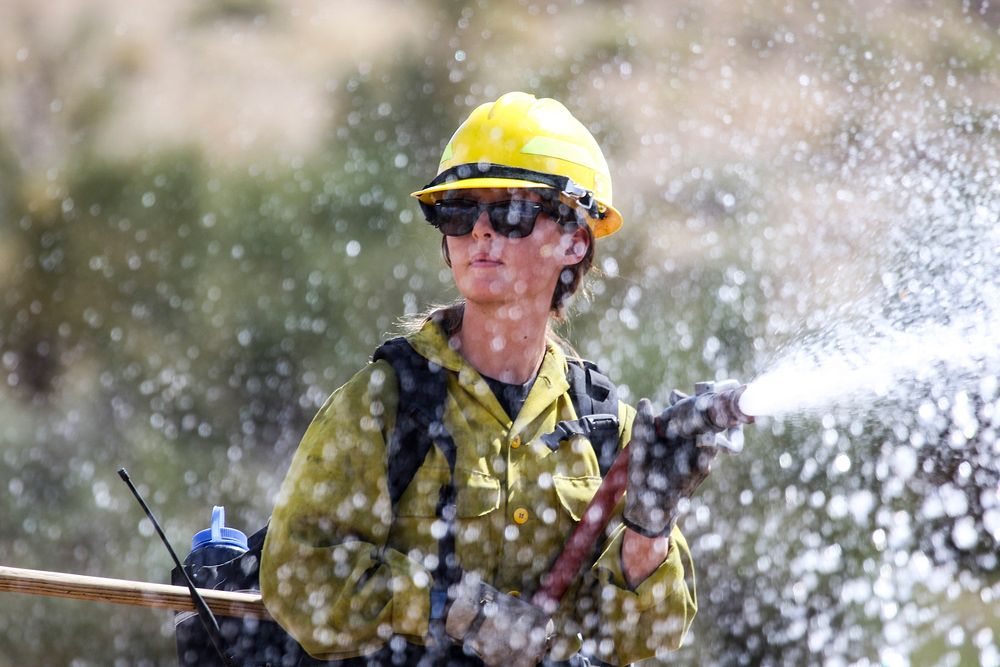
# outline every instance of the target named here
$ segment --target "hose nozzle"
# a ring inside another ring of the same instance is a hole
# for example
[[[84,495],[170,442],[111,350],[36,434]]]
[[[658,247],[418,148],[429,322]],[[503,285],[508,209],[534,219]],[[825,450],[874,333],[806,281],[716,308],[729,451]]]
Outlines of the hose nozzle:
[[[688,438],[714,434],[739,428],[743,425],[753,423],[755,418],[742,412],[739,406],[739,399],[748,386],[733,380],[727,380],[722,382],[700,382],[695,384],[695,394],[689,397],[675,390],[670,396],[671,405],[656,418],[655,424],[658,435],[669,438]]]
[[[740,398],[747,388],[746,384],[738,384],[734,381],[725,381],[731,382],[736,386],[724,387],[725,383],[719,383],[707,392],[713,397],[706,408],[711,422],[719,431],[737,427],[743,424],[752,424],[755,418],[742,412],[739,402]]]

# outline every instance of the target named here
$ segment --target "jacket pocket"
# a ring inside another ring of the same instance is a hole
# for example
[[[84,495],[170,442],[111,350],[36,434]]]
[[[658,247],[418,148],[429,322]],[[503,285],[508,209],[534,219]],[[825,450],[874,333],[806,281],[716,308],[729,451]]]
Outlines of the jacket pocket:
[[[499,480],[475,471],[467,471],[457,470],[456,475],[457,492],[456,503],[456,513],[459,518],[474,518],[483,516],[499,508],[501,503],[501,486]],[[398,517],[435,517],[441,490],[448,482],[449,472],[447,468],[427,467],[422,468],[401,497],[396,513]]]
[[[553,485],[561,506],[571,517],[575,522],[579,521],[602,481],[601,476],[569,477],[553,475]]]
[[[459,486],[456,499],[456,513],[459,518],[473,518],[483,516],[499,508],[501,503],[501,486],[499,480],[475,471],[468,471],[464,476],[461,471],[457,471],[457,475],[465,477],[464,483]]]

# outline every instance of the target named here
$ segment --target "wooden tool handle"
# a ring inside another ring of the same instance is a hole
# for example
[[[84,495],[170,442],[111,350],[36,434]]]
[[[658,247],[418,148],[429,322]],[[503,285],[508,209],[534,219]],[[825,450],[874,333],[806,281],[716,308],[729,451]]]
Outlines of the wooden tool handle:
[[[187,611],[196,610],[187,587],[47,571],[43,571],[0,566],[0,592],[10,592],[154,608]],[[266,619],[271,618],[264,607],[259,593],[232,592],[207,589],[198,589],[213,612],[219,616],[248,617]]]

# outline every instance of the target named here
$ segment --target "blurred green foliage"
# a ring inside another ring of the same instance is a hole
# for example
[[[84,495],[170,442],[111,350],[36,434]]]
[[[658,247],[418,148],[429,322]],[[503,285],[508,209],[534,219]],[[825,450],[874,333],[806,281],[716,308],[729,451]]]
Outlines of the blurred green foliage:
[[[318,59],[325,116],[305,147],[280,143],[233,154],[188,126],[183,139],[145,139],[119,113],[143,78],[156,76],[154,46],[114,40],[99,18],[125,9],[112,3],[64,20],[43,40],[37,27],[48,14],[23,2],[8,10],[15,53],[4,54],[0,78],[10,101],[0,123],[0,455],[0,564],[163,582],[172,566],[115,472],[127,466],[182,555],[190,535],[207,524],[212,504],[226,504],[230,523],[249,532],[263,525],[298,438],[325,397],[361,367],[399,319],[455,297],[437,243],[407,194],[432,178],[443,143],[472,107],[514,87],[561,99],[593,128],[612,164],[626,228],[598,248],[598,274],[564,333],[580,352],[611,372],[631,401],[646,395],[662,404],[671,388],[689,389],[696,379],[754,376],[789,341],[876,277],[878,230],[840,225],[837,194],[852,184],[852,169],[897,133],[953,126],[996,140],[997,11],[969,3],[939,11],[919,3],[798,7],[772,2],[619,5],[615,3],[376,3],[379,21],[353,26],[359,41],[395,40],[358,56],[348,43],[310,54],[293,29],[323,11],[307,5],[286,13],[276,2],[226,0],[169,15],[176,32],[161,48],[272,38],[292,77]],[[749,434],[746,453],[723,461],[684,521],[698,562],[700,609],[690,645],[671,658],[681,664],[807,664],[824,650],[834,663],[872,660],[886,644],[887,611],[870,592],[884,567],[877,514],[829,516],[830,500],[870,492],[879,506],[886,495],[876,453],[890,447],[892,424],[833,414],[831,424],[767,422]],[[169,614],[9,595],[0,612],[0,664],[167,665],[175,661]],[[922,611],[938,609],[956,623],[981,609],[970,601],[995,577],[995,564],[974,555],[955,560],[963,575],[984,580],[959,590],[919,592],[898,602],[924,628]],[[958,641],[939,628],[911,647],[915,663],[976,660],[969,634]],[[933,461],[926,477],[887,498],[885,511],[910,512],[939,471]],[[977,124],[930,114],[940,104],[966,109]],[[829,472],[841,453],[855,462],[848,476]],[[874,225],[894,212],[879,209],[861,222]],[[832,270],[855,259],[862,274]]]

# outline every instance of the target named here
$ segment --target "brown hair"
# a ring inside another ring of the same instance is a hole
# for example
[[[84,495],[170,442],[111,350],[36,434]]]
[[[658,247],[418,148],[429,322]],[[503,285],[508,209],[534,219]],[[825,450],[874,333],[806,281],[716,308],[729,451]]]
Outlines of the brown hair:
[[[558,324],[566,321],[566,302],[581,288],[584,278],[592,269],[596,251],[596,244],[592,228],[588,225],[583,223],[582,228],[586,231],[588,246],[585,255],[581,261],[563,269],[557,282],[551,302],[550,311]]]

